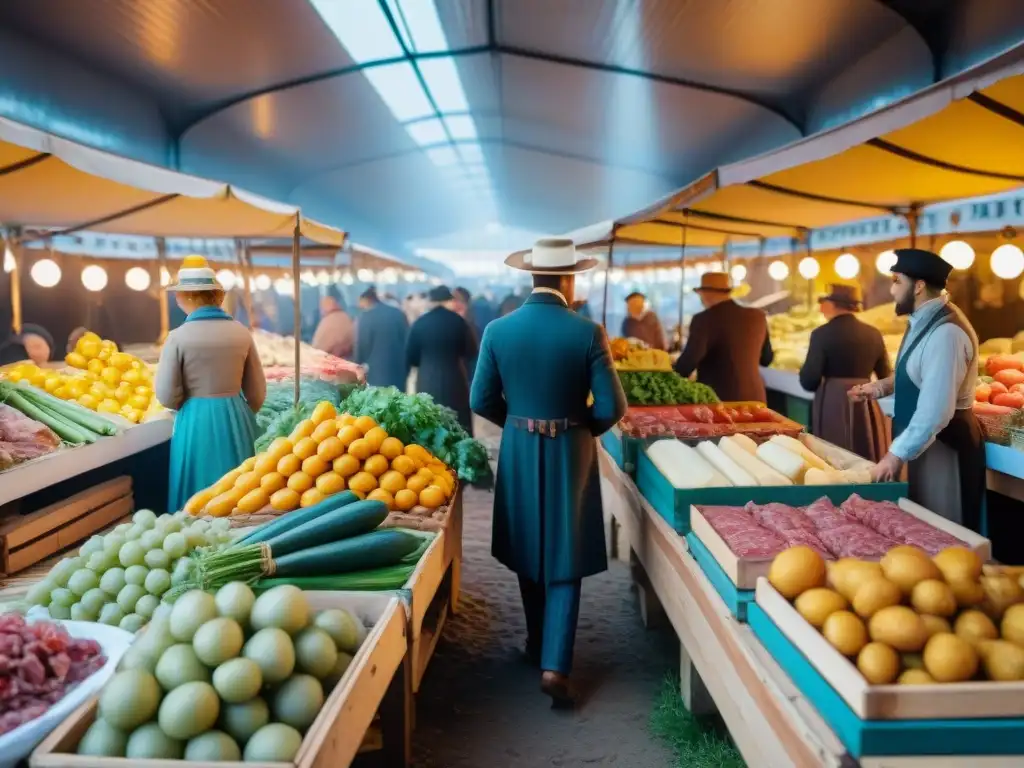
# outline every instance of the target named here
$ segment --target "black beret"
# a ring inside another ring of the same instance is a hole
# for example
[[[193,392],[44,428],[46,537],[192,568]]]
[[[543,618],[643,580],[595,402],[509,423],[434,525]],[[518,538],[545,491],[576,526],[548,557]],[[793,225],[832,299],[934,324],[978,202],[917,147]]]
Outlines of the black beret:
[[[952,266],[938,255],[926,250],[914,248],[895,249],[897,259],[890,272],[902,274],[914,280],[921,280],[933,287],[944,288],[949,275],[952,270]]]
[[[452,293],[448,287],[444,285],[440,285],[431,289],[428,294],[428,298],[431,302],[442,303],[450,301],[454,298]]]

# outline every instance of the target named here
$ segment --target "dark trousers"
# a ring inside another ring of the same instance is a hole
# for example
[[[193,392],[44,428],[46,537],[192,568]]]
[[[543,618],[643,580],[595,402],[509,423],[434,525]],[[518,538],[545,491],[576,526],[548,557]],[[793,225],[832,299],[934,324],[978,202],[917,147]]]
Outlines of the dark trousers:
[[[531,649],[540,649],[541,669],[567,675],[571,672],[574,643],[578,617],[581,586],[580,580],[544,585],[519,575],[519,584],[525,613],[528,635],[528,645]]]

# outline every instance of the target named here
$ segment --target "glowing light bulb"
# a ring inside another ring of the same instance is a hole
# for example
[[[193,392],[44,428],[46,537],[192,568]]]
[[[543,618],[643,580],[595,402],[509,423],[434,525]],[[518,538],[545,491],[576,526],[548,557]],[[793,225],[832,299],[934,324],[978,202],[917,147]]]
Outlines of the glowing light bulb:
[[[280,278],[273,283],[274,289],[279,295],[289,297],[294,296],[294,283],[292,279],[288,278]]]
[[[234,273],[227,269],[221,269],[216,274],[216,278],[226,292],[233,289],[236,283],[236,277]]]
[[[97,265],[89,265],[82,270],[81,279],[83,286],[88,290],[92,292],[97,292],[105,288],[108,282],[108,278],[106,270],[102,267]]]
[[[134,291],[144,291],[148,289],[151,283],[151,277],[149,272],[143,268],[139,267],[132,267],[125,273],[125,282],[127,287]]]
[[[254,283],[257,290],[265,291],[270,289],[272,282],[270,277],[265,274],[260,274],[255,279]]]
[[[53,261],[49,259],[41,259],[33,264],[30,273],[31,277],[39,286],[47,288],[54,287],[60,282],[61,276],[61,271],[59,266]]]
[[[771,278],[776,281],[783,281],[789,276],[789,267],[784,261],[776,260],[769,265],[768,269],[768,273]]]
[[[965,270],[970,268],[973,264],[975,260],[975,251],[969,244],[961,240],[954,240],[945,244],[940,250],[939,255],[956,270]]]
[[[730,276],[734,283],[739,284],[747,277],[747,269],[745,265],[741,264],[736,264],[730,268]]]
[[[995,249],[991,256],[990,266],[994,274],[999,278],[1008,280],[1017,278],[1024,270],[1024,253],[1017,245],[1010,243],[1006,243]]]
[[[897,262],[897,256],[893,250],[886,250],[878,254],[875,264],[877,272],[885,276],[890,276],[892,267]]]
[[[808,256],[802,259],[798,265],[798,272],[804,279],[812,280],[820,274],[820,265],[814,257]]]
[[[855,278],[859,274],[860,268],[860,263],[856,256],[851,253],[842,253],[836,260],[834,267],[836,273],[840,278],[849,280]]]

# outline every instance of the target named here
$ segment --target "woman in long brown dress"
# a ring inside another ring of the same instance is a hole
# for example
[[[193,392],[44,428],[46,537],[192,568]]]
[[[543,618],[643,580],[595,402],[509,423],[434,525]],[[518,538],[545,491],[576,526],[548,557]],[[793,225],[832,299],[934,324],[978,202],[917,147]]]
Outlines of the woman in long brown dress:
[[[853,387],[870,381],[873,373],[879,380],[891,375],[891,365],[880,330],[858,320],[854,314],[862,308],[860,289],[855,285],[832,284],[827,295],[819,298],[821,309],[828,322],[812,332],[807,357],[799,375],[802,388],[815,393],[812,409],[812,431],[817,436],[874,462],[878,461],[887,453],[890,437],[885,419],[876,402],[851,402],[846,393]]]

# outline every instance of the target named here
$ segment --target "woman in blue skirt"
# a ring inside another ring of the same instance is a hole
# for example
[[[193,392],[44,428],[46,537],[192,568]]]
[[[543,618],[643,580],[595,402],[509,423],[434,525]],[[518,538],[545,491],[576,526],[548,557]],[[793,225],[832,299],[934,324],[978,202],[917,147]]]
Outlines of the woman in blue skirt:
[[[251,332],[221,308],[225,293],[205,259],[191,255],[185,259],[176,283],[167,289],[175,293],[177,304],[187,316],[184,324],[170,333],[162,349],[155,384],[155,395],[166,408],[177,410],[171,446],[168,512],[179,511],[193,494],[209,486],[253,455],[256,435],[255,415],[266,397],[266,382]]]

